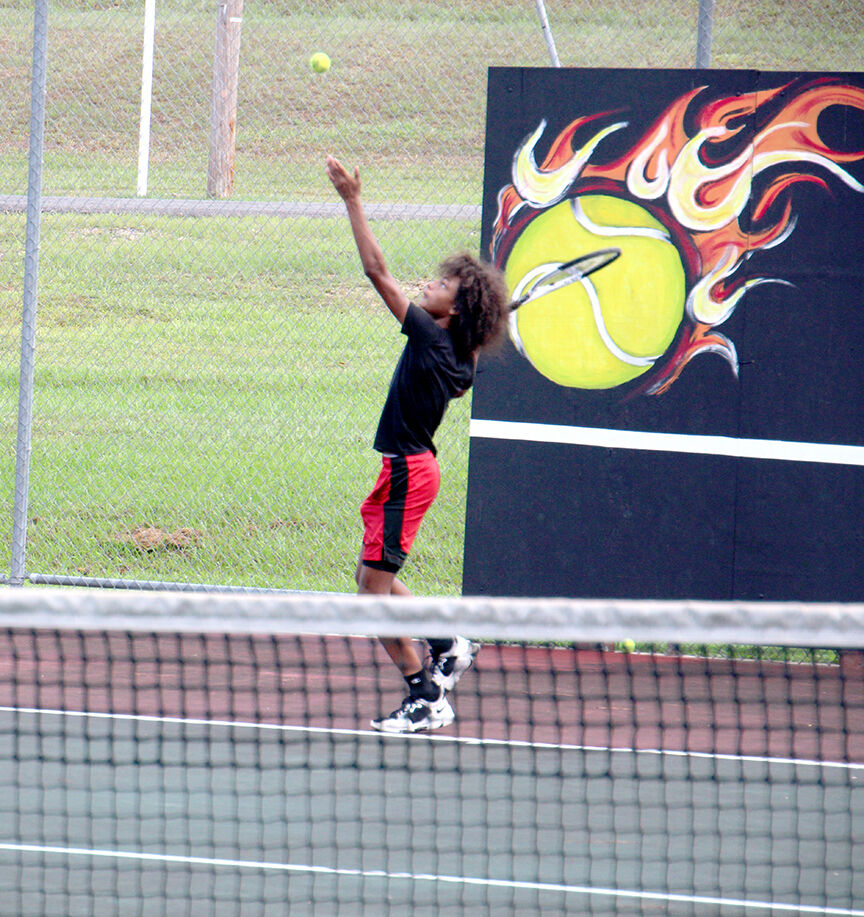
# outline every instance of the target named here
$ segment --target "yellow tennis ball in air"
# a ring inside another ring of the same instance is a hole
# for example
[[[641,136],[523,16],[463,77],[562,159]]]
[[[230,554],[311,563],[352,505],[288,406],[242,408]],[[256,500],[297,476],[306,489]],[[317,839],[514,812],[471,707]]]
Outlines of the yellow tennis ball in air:
[[[635,642],[631,639],[624,639],[621,644],[622,650],[626,653],[633,653],[636,648]]]
[[[686,293],[685,273],[680,253],[663,224],[639,204],[609,195],[589,194],[562,201],[539,214],[522,230],[505,263],[505,277],[515,298],[528,291],[554,266],[601,249],[616,248],[622,252],[617,259],[581,280],[527,302],[511,315],[511,332],[515,343],[539,372],[560,385],[585,389],[608,389],[627,383],[648,371],[672,343],[683,318]]]
[[[331,61],[328,55],[322,52],[316,52],[311,57],[309,63],[311,70],[317,73],[323,73],[328,71],[331,66]]]

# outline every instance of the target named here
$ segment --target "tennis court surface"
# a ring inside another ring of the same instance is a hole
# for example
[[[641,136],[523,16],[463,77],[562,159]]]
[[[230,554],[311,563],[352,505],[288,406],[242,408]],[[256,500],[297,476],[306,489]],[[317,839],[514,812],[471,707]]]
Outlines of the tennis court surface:
[[[859,606],[749,606],[745,604],[483,600],[370,600],[332,596],[249,596],[5,588],[0,600],[0,913],[17,917],[364,915],[656,914],[689,915],[809,914],[864,915],[864,664],[864,610]],[[383,736],[369,728],[369,719],[397,707],[402,697],[400,676],[369,633],[444,635],[455,629],[481,639],[483,650],[450,697],[458,719],[452,726],[428,735]],[[620,650],[624,639],[636,640],[636,653]]]

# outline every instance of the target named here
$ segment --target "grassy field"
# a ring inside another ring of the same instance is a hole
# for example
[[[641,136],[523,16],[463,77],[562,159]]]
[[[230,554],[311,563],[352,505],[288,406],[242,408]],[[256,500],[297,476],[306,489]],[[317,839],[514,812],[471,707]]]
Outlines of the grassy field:
[[[518,16],[489,15],[481,27],[466,28],[464,10],[433,5],[374,5],[337,3],[310,13],[311,5],[284,11],[269,5],[247,4],[244,14],[238,115],[235,198],[242,199],[318,199],[327,192],[319,164],[326,152],[338,150],[367,165],[369,199],[434,200],[445,203],[477,203],[482,173],[483,119],[487,63],[546,63],[545,50],[532,3],[523,4]],[[61,6],[51,8],[50,100],[46,136],[46,191],[62,193],[135,191],[140,90],[141,13],[138,4],[125,3],[108,10]],[[193,9],[180,3],[160,7],[156,38],[150,180],[151,196],[201,197],[205,191],[215,21],[209,6]],[[12,81],[0,89],[0,101],[14,127],[0,161],[0,179],[5,187],[25,184],[28,112],[25,89],[30,67],[29,10],[0,9],[2,69]],[[329,50],[335,63],[326,77],[309,72],[308,57],[317,47]],[[476,3],[475,16],[494,5]],[[428,40],[428,26],[434,25],[435,38]]]
[[[42,227],[28,570],[32,572],[348,591],[359,540],[358,506],[378,469],[369,442],[400,341],[397,330],[367,288],[344,220],[45,214]],[[455,0],[451,2],[281,2],[245,4],[239,88],[235,200],[333,200],[322,162],[330,150],[362,165],[366,200],[377,202],[480,204],[487,66],[543,66],[549,59],[533,1]],[[44,194],[133,198],[136,185],[142,21],[139,1],[72,0],[50,6],[48,91],[43,190]],[[149,198],[205,198],[215,13],[204,0],[172,0],[158,7]],[[864,50],[862,11],[848,2],[716,3],[713,62],[716,67],[855,69]],[[695,57],[696,4],[664,0],[637,8],[623,2],[547,5],[561,60],[569,66],[690,67]],[[470,399],[454,403],[439,436],[445,483],[407,571],[410,585],[423,593],[450,594],[460,591]],[[30,2],[10,0],[0,6],[0,192],[26,193],[32,17]],[[0,214],[0,322],[4,493],[0,531],[10,544],[25,219],[19,214]],[[375,224],[395,275],[409,283],[430,275],[441,255],[458,248],[479,251],[479,225],[470,221]],[[317,48],[330,53],[334,68],[324,77],[309,72],[307,58]]]
[[[400,345],[397,326],[361,280],[343,221],[290,221],[283,229],[315,232],[315,253],[284,245],[267,221],[103,217],[57,216],[44,218],[41,274],[49,278],[40,297],[28,571],[32,572],[338,590],[348,590],[359,541],[358,506],[378,471],[370,439]],[[464,507],[467,400],[455,404],[440,435],[445,484],[412,566],[417,589],[452,592],[458,588]],[[2,297],[2,339],[7,343],[2,380],[8,406],[14,406],[17,366],[11,359],[20,319],[16,295]],[[230,262],[238,235],[252,239],[239,266],[223,277],[217,265]],[[12,249],[23,224],[21,219],[4,221],[3,242]],[[396,251],[415,228],[403,222],[388,228]],[[450,233],[434,241],[448,248],[470,246],[473,240]],[[166,536],[160,543],[148,544],[139,531],[159,530]],[[14,441],[14,413],[5,416],[6,442]],[[11,452],[6,452],[5,474],[12,477]]]
[[[255,199],[314,199],[326,192],[318,164],[325,152],[337,150],[369,167],[369,198],[477,203],[481,184],[487,66],[548,66],[550,59],[532,0],[504,4],[489,0],[389,3],[332,1],[319,3],[247,3],[244,8],[240,66],[235,197]],[[141,70],[142,18],[140,2],[69,0],[51,4],[49,22],[48,114],[45,181],[47,193],[135,193]],[[215,20],[211,4],[199,0],[173,0],[158,7],[150,175],[151,196],[200,197],[205,193]],[[759,69],[857,69],[864,49],[864,11],[847,0],[743,3],[727,0],[714,5],[712,66]],[[697,3],[663,0],[633,9],[632,3],[547,3],[560,61],[569,66],[690,67],[696,56]],[[9,0],[0,6],[0,105],[5,117],[0,144],[0,188],[25,189],[33,10],[24,0]],[[308,57],[315,49],[327,50],[334,62],[325,77],[309,72]]]

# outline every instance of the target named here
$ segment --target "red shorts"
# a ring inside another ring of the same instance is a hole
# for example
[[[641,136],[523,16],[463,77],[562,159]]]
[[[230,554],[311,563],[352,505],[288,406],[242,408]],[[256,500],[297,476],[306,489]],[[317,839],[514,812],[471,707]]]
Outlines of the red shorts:
[[[364,526],[362,561],[395,572],[404,564],[424,516],[437,494],[440,482],[440,472],[434,453],[428,451],[417,455],[382,457],[382,469],[375,486],[360,508]]]

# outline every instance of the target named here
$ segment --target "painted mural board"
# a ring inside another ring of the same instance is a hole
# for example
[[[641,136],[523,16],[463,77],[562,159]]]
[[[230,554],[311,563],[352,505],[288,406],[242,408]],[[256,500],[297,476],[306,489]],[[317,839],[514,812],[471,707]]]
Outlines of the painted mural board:
[[[501,352],[480,363],[472,409],[464,589],[469,594],[860,601],[864,585],[864,75],[672,70],[499,68],[489,72],[482,251],[505,271],[513,297],[524,301],[511,318],[511,335]],[[571,261],[599,251],[612,251],[613,259],[586,277],[566,272]]]

